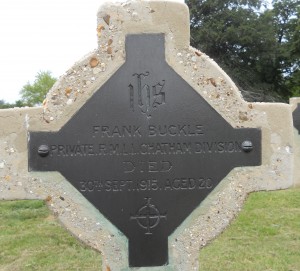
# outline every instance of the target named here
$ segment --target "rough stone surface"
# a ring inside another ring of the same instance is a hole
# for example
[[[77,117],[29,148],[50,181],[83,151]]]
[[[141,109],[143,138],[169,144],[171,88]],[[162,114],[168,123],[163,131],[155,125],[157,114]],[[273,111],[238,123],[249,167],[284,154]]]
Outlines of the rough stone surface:
[[[292,173],[293,169],[294,137],[291,106],[284,104],[248,103],[243,100],[239,91],[232,81],[213,60],[203,53],[189,46],[189,15],[187,6],[179,3],[160,1],[130,1],[121,3],[105,3],[99,9],[97,22],[98,48],[76,63],[60,78],[48,94],[43,106],[39,108],[9,109],[0,111],[0,199],[42,199],[47,201],[50,209],[74,235],[84,242],[102,253],[103,259],[103,270],[131,270],[128,266],[127,241],[124,235],[120,232],[72,187],[60,174],[53,172],[27,172],[27,131],[58,131],[72,116],[106,81],[125,62],[125,36],[130,33],[164,33],[166,41],[166,61],[187,82],[229,123],[234,127],[262,128],[262,166],[257,167],[237,168],[231,171],[221,183],[183,223],[169,238],[169,265],[164,267],[150,268],[134,268],[134,270],[199,270],[198,254],[200,249],[210,242],[227,227],[241,209],[247,195],[252,191],[284,189],[293,185]]]

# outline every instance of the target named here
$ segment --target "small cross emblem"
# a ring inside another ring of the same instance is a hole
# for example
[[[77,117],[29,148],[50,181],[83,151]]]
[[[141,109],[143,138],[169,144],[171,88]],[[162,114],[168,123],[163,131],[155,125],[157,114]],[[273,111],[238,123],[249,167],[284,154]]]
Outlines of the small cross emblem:
[[[132,215],[130,218],[132,220],[136,220],[139,226],[147,230],[145,234],[149,235],[152,234],[151,229],[155,228],[159,224],[161,219],[167,219],[165,214],[161,214],[156,206],[150,203],[151,199],[151,198],[146,197],[145,200],[146,200],[146,204],[141,207],[136,213],[136,215]]]

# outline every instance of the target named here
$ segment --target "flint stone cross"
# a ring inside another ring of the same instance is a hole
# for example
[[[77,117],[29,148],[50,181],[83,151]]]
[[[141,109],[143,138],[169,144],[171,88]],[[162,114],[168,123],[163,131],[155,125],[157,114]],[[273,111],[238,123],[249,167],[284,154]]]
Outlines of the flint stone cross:
[[[160,266],[168,264],[168,237],[191,213],[234,167],[261,165],[261,130],[254,128],[233,128],[186,82],[165,62],[165,43],[163,34],[139,34],[126,36],[126,61],[111,77],[78,111],[58,132],[29,132],[29,171],[58,171],[109,220],[129,239],[129,265],[133,267],[152,266]]]

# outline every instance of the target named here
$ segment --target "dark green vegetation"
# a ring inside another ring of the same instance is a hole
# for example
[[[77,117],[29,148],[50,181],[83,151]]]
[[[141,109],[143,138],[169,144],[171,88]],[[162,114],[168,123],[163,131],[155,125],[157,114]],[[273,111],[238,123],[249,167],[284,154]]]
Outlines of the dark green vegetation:
[[[208,271],[273,271],[300,271],[300,189],[269,192],[260,192],[251,194],[237,218],[228,229],[200,252],[200,258],[201,270]],[[85,247],[60,226],[42,201],[0,201],[0,271],[51,270],[83,270],[94,271],[101,270],[101,264],[100,255],[91,249]]]
[[[19,100],[14,103],[9,103],[3,100],[0,100],[0,109],[4,109],[16,107],[22,107],[27,106],[20,100]]]
[[[35,80],[33,84],[28,83],[24,86],[23,87],[20,93],[21,95],[21,101],[25,104],[29,106],[32,106],[37,105],[42,103],[46,96],[48,92],[52,87],[56,81],[56,78],[51,77],[51,72],[47,71],[44,71],[40,72],[36,75]]]
[[[37,74],[33,83],[28,82],[27,84],[23,86],[22,90],[20,91],[21,97],[21,99],[12,104],[8,103],[3,100],[0,100],[0,109],[10,108],[15,107],[32,106],[41,105],[46,96],[46,95],[56,81],[56,78],[55,78],[51,76],[51,72],[47,71],[42,71]]]
[[[187,0],[191,15],[191,44],[213,58],[229,75],[238,86],[247,100],[252,101],[286,101],[289,96],[300,96],[300,17],[300,0],[273,0],[273,7],[267,7],[265,1],[259,0]]]
[[[0,270],[3,271],[52,270],[59,271],[74,270],[86,270],[90,271],[97,270],[101,270],[101,259],[100,255],[91,249],[87,248],[80,243],[63,228],[50,213],[47,207],[43,201],[31,201],[0,201]]]
[[[272,192],[262,192],[254,193],[250,195],[237,219],[214,241],[200,252],[200,258],[201,270],[210,271],[288,271],[300,271],[300,189],[289,190]]]

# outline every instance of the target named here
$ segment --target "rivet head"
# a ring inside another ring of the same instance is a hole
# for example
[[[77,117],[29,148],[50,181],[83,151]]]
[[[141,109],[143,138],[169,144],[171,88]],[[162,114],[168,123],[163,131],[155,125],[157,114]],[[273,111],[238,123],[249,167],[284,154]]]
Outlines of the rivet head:
[[[40,145],[38,149],[38,154],[42,157],[44,157],[48,156],[49,152],[49,146],[47,145]]]
[[[242,148],[244,152],[251,152],[253,149],[253,143],[251,141],[247,140],[246,140],[242,142]]]

